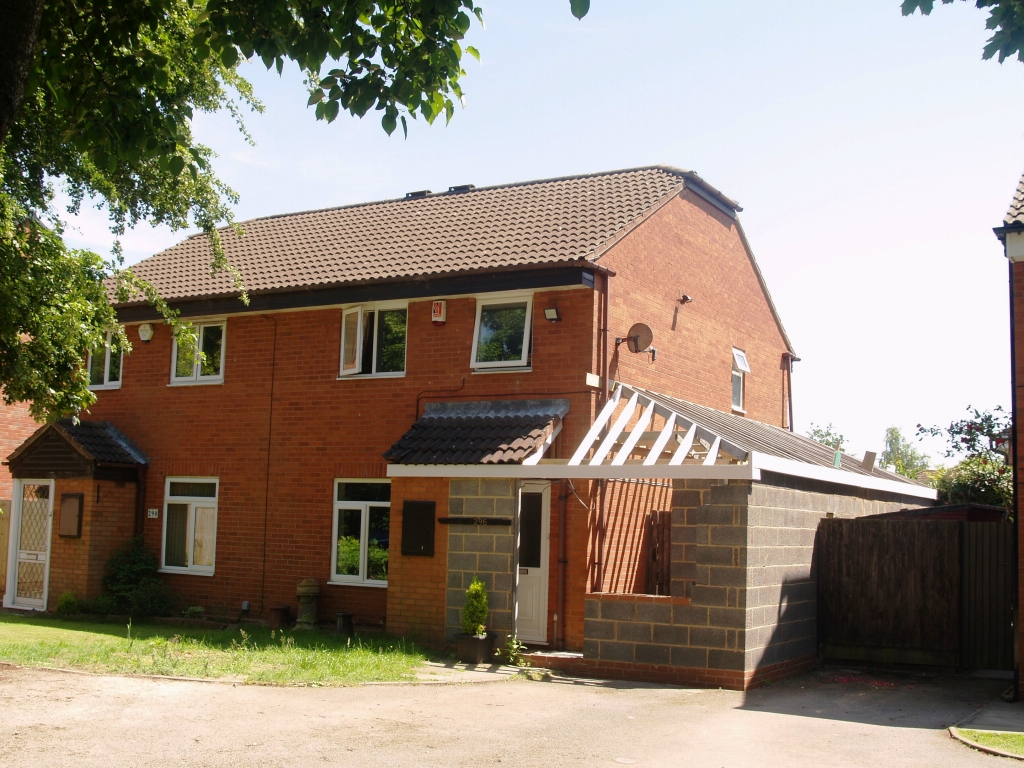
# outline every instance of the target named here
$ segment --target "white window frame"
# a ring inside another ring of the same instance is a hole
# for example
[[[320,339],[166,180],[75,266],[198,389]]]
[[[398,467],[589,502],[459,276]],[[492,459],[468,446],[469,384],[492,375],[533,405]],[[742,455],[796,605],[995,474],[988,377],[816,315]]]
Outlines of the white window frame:
[[[373,302],[345,307],[342,312],[341,335],[339,353],[339,379],[354,376],[359,379],[372,378],[397,378],[405,376],[408,362],[409,322],[408,301],[390,301],[388,302]],[[388,310],[406,310],[406,330],[405,357],[403,361],[403,371],[376,373],[379,312]],[[375,312],[372,356],[371,354],[371,372],[361,372],[363,352],[363,314],[370,311]],[[344,368],[344,354],[346,338],[346,317],[354,313],[357,315],[355,357],[356,365],[351,368]]]
[[[219,517],[219,477],[166,477],[164,498],[160,558],[160,572],[209,576],[213,576],[215,571],[217,530]],[[168,504],[189,504],[188,519],[186,529],[186,546],[189,565],[184,567],[165,565],[168,510]],[[213,563],[209,566],[198,566],[193,564],[195,508],[196,505],[214,508],[214,522]],[[216,496],[210,497],[170,496],[170,486],[172,482],[203,483],[214,483],[216,487]]]
[[[471,368],[475,370],[500,369],[508,369],[513,368],[519,370],[528,369],[532,342],[532,322],[534,293],[497,294],[490,294],[476,297],[476,312],[471,353]],[[479,336],[482,312],[485,307],[501,304],[517,303],[526,301],[526,314],[524,332],[523,352],[520,360],[484,362],[477,362]]]
[[[734,347],[732,350],[733,364],[732,369],[732,384],[730,394],[732,410],[741,413],[746,413],[745,406],[745,375],[750,373],[750,368],[744,351]],[[733,395],[735,388],[735,383],[738,378],[739,382],[739,392],[740,396],[738,405]]]
[[[172,340],[171,359],[171,379],[170,386],[192,386],[197,385],[220,384],[224,383],[224,373],[226,354],[227,320],[222,318],[192,322],[197,335],[196,352],[202,351],[202,334],[204,328],[220,326],[222,330],[220,365],[218,373],[214,375],[201,375],[201,363],[198,353],[195,357],[192,376],[184,377],[177,376],[177,359],[178,345],[176,337]]]
[[[391,484],[390,479],[370,478],[336,478],[333,483],[332,504],[331,562],[328,583],[383,588],[388,586],[388,580],[374,580],[366,578],[369,531],[369,507],[387,507],[389,511],[389,541],[390,539],[390,516],[391,502],[369,501],[338,501],[338,488],[341,483],[382,484]],[[340,575],[336,573],[337,565],[338,512],[344,509],[361,509],[360,538],[360,562],[358,575]]]
[[[109,381],[110,369],[110,362],[112,353],[111,342],[113,336],[113,332],[107,332],[104,348],[105,350],[103,383],[98,384],[90,383],[88,389],[94,391],[121,389],[121,383],[124,377],[123,360],[123,350],[118,350],[117,354],[120,355],[119,378],[116,382]],[[93,356],[93,352],[89,350],[86,363],[91,383],[91,375]]]

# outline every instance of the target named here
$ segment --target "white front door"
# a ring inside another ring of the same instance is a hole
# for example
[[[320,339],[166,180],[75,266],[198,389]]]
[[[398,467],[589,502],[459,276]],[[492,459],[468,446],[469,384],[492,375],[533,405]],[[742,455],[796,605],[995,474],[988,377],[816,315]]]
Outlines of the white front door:
[[[521,642],[546,643],[550,528],[550,483],[523,482],[519,494],[518,535],[518,565],[516,599],[516,633]]]
[[[7,588],[3,604],[8,607],[46,610],[54,488],[52,480],[26,480],[16,479],[14,483]]]

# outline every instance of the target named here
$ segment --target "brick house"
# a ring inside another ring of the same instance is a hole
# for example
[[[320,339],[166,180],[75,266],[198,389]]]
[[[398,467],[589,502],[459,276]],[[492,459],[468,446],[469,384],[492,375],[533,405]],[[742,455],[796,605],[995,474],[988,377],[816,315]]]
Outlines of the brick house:
[[[227,275],[209,275],[209,244],[197,235],[133,267],[197,328],[205,360],[187,359],[150,307],[140,303],[117,306],[135,347],[129,356],[99,350],[88,361],[99,399],[86,419],[88,436],[61,424],[40,429],[10,460],[24,509],[67,509],[81,537],[50,535],[52,550],[29,553],[47,577],[20,598],[14,569],[5,605],[44,608],[65,590],[89,597],[98,587],[84,575],[110,543],[137,530],[159,555],[166,580],[185,604],[202,604],[215,613],[261,620],[274,605],[296,606],[295,583],[309,576],[321,581],[320,617],[351,610],[357,621],[438,646],[453,642],[464,588],[477,575],[489,586],[492,630],[516,634],[538,651],[533,662],[621,676],[743,687],[802,668],[815,660],[813,544],[817,521],[827,514],[868,515],[934,499],[934,491],[792,434],[790,376],[795,356],[737,217],[740,206],[690,171],[653,167],[477,189],[470,185],[388,201],[253,220],[222,234],[226,253],[245,281],[251,301],[245,306]],[[100,545],[85,542],[89,526],[101,526]]]

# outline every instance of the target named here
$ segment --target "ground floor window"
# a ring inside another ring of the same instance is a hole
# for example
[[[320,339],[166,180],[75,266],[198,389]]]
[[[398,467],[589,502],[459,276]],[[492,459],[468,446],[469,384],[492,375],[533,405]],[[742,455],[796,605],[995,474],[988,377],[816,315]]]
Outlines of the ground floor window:
[[[214,573],[219,482],[217,478],[198,478],[168,477],[166,481],[163,533],[162,566],[165,571],[194,573],[210,575]]]
[[[390,480],[340,479],[335,481],[330,581],[337,583],[360,583],[376,586],[387,586],[390,512]]]

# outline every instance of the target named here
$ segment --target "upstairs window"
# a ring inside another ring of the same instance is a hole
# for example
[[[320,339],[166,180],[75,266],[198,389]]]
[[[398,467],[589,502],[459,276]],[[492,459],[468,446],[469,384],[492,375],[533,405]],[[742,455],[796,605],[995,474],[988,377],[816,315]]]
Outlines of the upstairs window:
[[[745,412],[744,404],[745,400],[745,375],[750,373],[749,365],[744,351],[733,348],[732,393],[732,409],[736,411]]]
[[[162,569],[166,571],[210,575],[214,574],[217,520],[218,478],[175,478],[166,478],[163,530]]]
[[[373,306],[355,306],[342,311],[342,334],[340,375],[404,375],[406,364],[407,329],[407,305],[391,306],[377,304]]]
[[[90,381],[89,388],[93,390],[112,389],[120,388],[121,382],[121,371],[123,359],[122,350],[113,348],[117,340],[115,334],[108,332],[104,346],[96,350],[90,351],[88,355],[87,366]]]
[[[529,363],[532,311],[532,295],[519,298],[478,299],[472,354],[472,367],[479,369],[510,367],[526,367]]]
[[[180,349],[176,338],[173,343],[172,358],[172,384],[209,383],[223,383],[223,358],[226,324],[223,320],[216,322],[198,323],[194,325],[198,340],[198,348],[203,352],[203,360],[197,355],[187,353]]]

